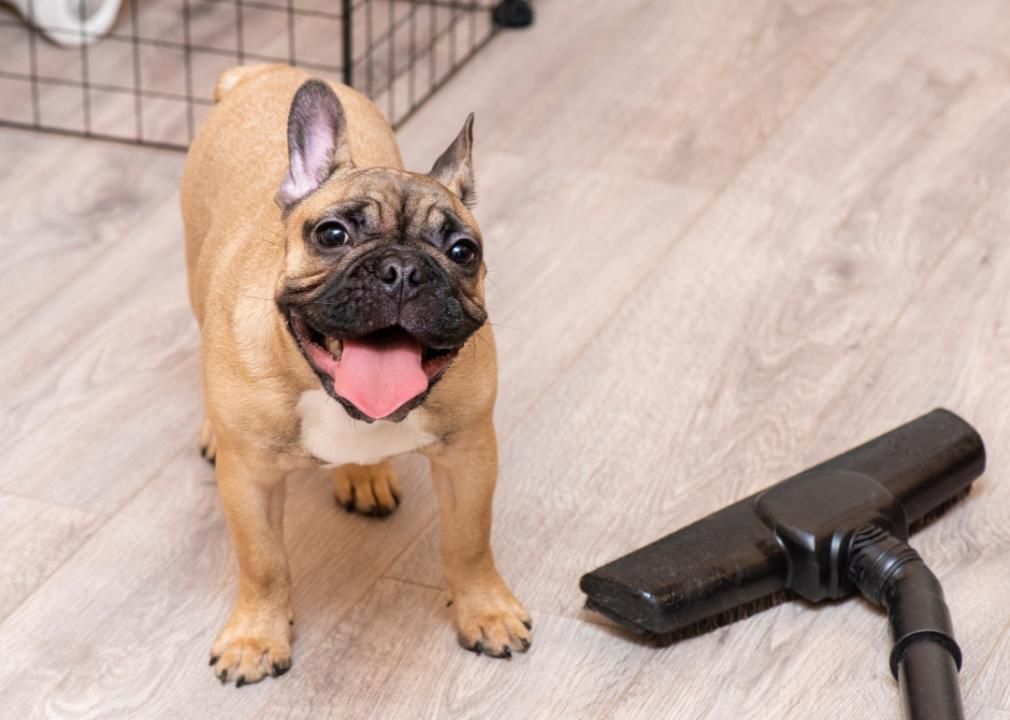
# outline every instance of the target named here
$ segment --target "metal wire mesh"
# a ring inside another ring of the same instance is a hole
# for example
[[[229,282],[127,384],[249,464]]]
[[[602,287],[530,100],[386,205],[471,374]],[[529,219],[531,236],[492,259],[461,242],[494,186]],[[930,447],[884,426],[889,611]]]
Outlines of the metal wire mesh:
[[[282,62],[305,68],[314,74],[351,84],[374,99],[395,127],[404,121],[494,36],[490,0],[455,2],[448,0],[123,0],[114,25],[106,33],[90,32],[86,18],[93,18],[107,0],[4,0],[13,5],[24,4],[21,14],[0,4],[0,124],[184,150],[211,104],[214,82],[222,70],[241,63]],[[49,3],[64,3],[80,16],[55,24],[46,13]]]

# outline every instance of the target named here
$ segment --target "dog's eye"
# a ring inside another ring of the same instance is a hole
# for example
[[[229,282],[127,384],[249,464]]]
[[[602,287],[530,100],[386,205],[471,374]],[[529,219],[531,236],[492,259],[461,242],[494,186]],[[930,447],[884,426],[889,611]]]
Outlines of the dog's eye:
[[[345,227],[338,222],[332,221],[328,221],[323,223],[316,228],[315,233],[316,240],[320,246],[327,248],[339,247],[347,244],[350,239],[349,235]]]
[[[447,253],[448,257],[454,262],[464,266],[472,264],[478,256],[479,250],[476,244],[472,240],[464,239],[458,241],[451,246]]]

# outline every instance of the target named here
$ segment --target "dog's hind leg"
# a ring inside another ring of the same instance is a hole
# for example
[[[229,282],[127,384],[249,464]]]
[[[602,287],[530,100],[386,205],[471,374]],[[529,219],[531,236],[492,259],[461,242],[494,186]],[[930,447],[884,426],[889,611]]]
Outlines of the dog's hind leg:
[[[336,502],[349,512],[356,512],[362,515],[384,517],[392,513],[399,506],[401,493],[399,483],[394,470],[390,462],[384,461],[376,464],[368,465],[347,464],[334,469],[334,489]]]

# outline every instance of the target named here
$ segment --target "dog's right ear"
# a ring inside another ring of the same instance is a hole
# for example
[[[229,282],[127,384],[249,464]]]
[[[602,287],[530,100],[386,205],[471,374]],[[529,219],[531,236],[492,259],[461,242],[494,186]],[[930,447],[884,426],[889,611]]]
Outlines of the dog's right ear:
[[[337,169],[353,167],[347,140],[346,123],[342,107],[336,94],[328,84],[318,79],[311,79],[304,83],[298,90],[292,102],[288,120],[289,169],[276,196],[276,202],[285,213],[298,202],[319,187]]]

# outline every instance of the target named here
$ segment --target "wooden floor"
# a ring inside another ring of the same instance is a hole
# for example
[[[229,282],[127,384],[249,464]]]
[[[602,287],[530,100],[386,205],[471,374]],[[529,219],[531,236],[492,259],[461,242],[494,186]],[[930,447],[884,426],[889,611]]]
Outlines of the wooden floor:
[[[817,609],[793,603],[665,650],[635,643],[582,608],[579,574],[766,485],[941,404],[962,414],[982,431],[991,466],[970,497],[915,539],[920,552],[942,578],[965,657],[961,678],[968,718],[1010,718],[1010,86],[1010,15],[1003,0],[962,3],[914,0],[634,0],[545,0],[535,29],[498,38],[400,132],[406,159],[416,170],[428,167],[470,109],[476,110],[481,222],[489,245],[490,299],[502,363],[498,420],[502,449],[494,541],[501,571],[535,616],[531,652],[504,663],[463,652],[450,629],[438,565],[436,508],[421,461],[404,459],[405,505],[381,522],[338,512],[324,478],[309,474],[291,485],[287,525],[298,621],[293,672],[240,690],[219,685],[206,666],[208,648],[234,597],[236,569],[211,470],[196,451],[199,398],[196,331],[187,306],[176,189],[183,159],[175,154],[0,130],[0,302],[4,319],[0,336],[0,715],[12,718],[900,718],[898,690],[888,670],[884,615],[859,600]]]

